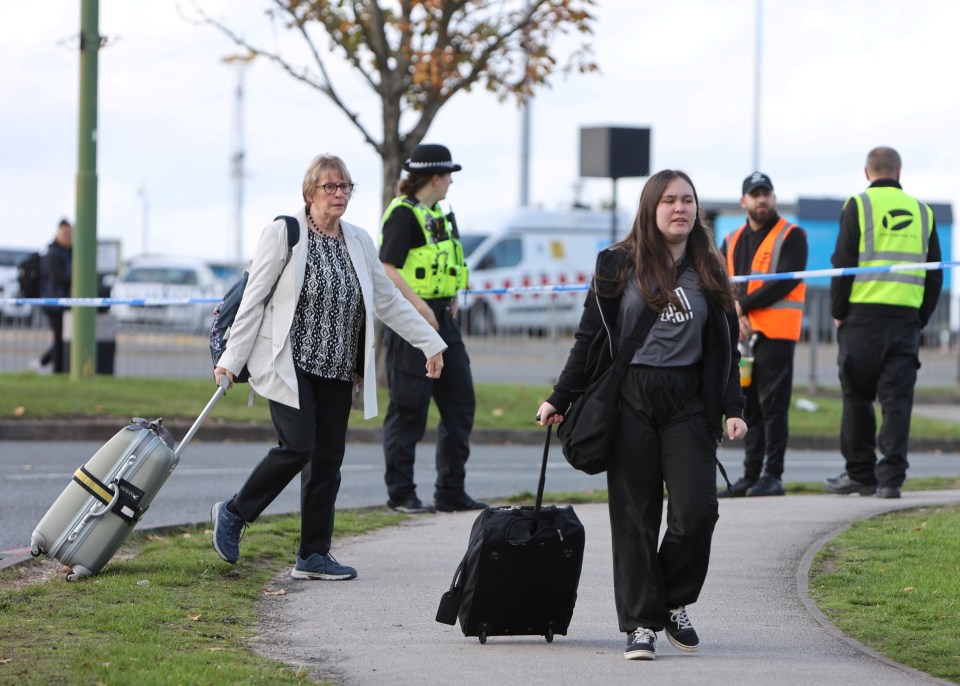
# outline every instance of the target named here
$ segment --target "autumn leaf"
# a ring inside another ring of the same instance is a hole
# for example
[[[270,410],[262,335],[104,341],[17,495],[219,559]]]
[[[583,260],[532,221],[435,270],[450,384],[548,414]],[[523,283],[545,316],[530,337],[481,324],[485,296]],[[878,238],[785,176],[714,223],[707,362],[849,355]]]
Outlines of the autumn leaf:
[[[19,406],[15,408],[14,407],[13,414],[15,417],[20,417],[24,415],[26,410],[24,406]]]
[[[201,617],[201,613],[198,613],[194,614],[188,615],[189,620],[192,621],[200,621]]]
[[[901,591],[908,592],[906,591],[911,591],[915,590],[915,587],[909,586],[901,589]]]

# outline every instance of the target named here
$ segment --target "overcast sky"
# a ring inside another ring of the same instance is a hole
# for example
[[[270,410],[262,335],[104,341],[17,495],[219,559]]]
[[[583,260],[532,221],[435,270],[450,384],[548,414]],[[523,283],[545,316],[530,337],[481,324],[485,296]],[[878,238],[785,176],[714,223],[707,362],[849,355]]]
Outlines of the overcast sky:
[[[960,205],[960,93],[955,80],[960,3],[945,0],[763,0],[760,167],[773,178],[779,200],[793,202],[798,196],[843,198],[864,188],[863,165],[868,149],[890,144],[903,155],[903,187],[926,200]],[[653,170],[671,167],[689,172],[702,199],[737,201],[742,179],[752,171],[756,0],[599,0],[593,45],[601,74],[560,76],[532,102],[531,203],[551,209],[571,205],[578,180],[580,127],[608,125],[651,127]],[[122,239],[124,256],[148,252],[233,258],[235,202],[230,160],[239,143],[235,123],[237,69],[221,62],[235,48],[214,29],[185,22],[173,0],[100,0],[100,31],[110,42],[99,54],[98,236]],[[39,246],[48,243],[61,216],[75,218],[79,60],[77,46],[79,0],[48,0],[42,3],[4,2],[0,14],[0,246]],[[312,155],[328,151],[344,158],[358,186],[345,218],[376,233],[380,212],[380,160],[343,115],[320,94],[264,61],[246,69],[242,145],[248,162],[242,229],[244,257],[249,258],[261,228],[276,215],[298,208],[302,175]],[[457,95],[437,118],[425,141],[446,143],[462,166],[448,197],[463,230],[480,230],[491,212],[508,211],[520,202],[520,110],[479,91]],[[251,36],[271,36],[263,11],[266,0],[200,0],[203,6]],[[347,67],[337,67],[337,84],[368,127],[377,131],[379,105]],[[593,179],[583,182],[581,200],[594,203],[610,199],[611,181]],[[620,204],[634,209],[643,180],[626,178],[617,184]],[[275,36],[281,45],[297,45],[281,31]]]

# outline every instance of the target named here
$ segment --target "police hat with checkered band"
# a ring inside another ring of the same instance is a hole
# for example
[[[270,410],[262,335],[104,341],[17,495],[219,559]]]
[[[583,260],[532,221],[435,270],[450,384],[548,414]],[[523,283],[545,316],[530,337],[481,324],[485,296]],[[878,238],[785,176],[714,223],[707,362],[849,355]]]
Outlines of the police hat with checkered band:
[[[420,174],[443,174],[462,170],[461,165],[452,162],[451,153],[445,146],[437,144],[419,144],[413,150],[410,156],[403,164],[403,169],[408,172]]]

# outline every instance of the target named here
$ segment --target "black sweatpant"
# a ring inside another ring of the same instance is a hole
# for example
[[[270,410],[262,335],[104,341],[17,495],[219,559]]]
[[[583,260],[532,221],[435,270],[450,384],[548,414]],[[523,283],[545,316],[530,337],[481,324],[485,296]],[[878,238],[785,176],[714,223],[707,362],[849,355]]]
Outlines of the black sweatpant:
[[[323,555],[329,552],[334,524],[335,503],[341,480],[340,470],[345,452],[345,439],[351,405],[352,382],[317,378],[297,369],[300,410],[269,400],[270,409],[279,444],[272,449],[255,468],[234,498],[234,509],[247,522],[253,522],[302,470],[301,499],[301,536],[299,555],[302,560],[315,553]]]
[[[782,478],[789,431],[788,416],[792,394],[795,341],[772,339],[760,336],[755,344],[752,383],[744,389],[746,400],[744,419],[748,427],[748,432],[744,440],[745,450],[744,477],[755,482],[763,472],[778,479]]]
[[[661,368],[633,365],[627,370],[621,392],[621,418],[607,474],[613,547],[614,588],[620,631],[629,632],[642,626],[656,631],[664,628],[667,610],[696,602],[705,581],[714,527],[718,517],[715,446],[710,437],[700,390],[700,367]],[[657,550],[662,515],[664,483],[668,489],[666,531]]]
[[[846,463],[846,470],[852,480],[884,487],[900,487],[906,478],[908,443],[915,385],[919,366],[920,325],[916,319],[851,316],[842,322],[838,330],[838,363],[843,402],[841,425],[841,451]],[[880,402],[882,422],[878,435],[874,405],[875,400]],[[878,462],[876,448],[880,450],[882,457]]]

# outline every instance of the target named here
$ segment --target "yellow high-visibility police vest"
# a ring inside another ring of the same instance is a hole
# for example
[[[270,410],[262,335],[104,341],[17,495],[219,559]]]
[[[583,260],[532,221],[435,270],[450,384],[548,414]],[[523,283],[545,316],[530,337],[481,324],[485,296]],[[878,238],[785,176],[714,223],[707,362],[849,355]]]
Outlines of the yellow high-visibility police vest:
[[[450,219],[438,206],[432,209],[407,197],[396,197],[390,204],[384,214],[381,224],[381,244],[383,226],[396,208],[402,204],[412,210],[425,237],[425,245],[410,250],[402,266],[398,270],[417,295],[426,299],[451,298],[467,286],[468,272],[460,241],[455,237]]]

